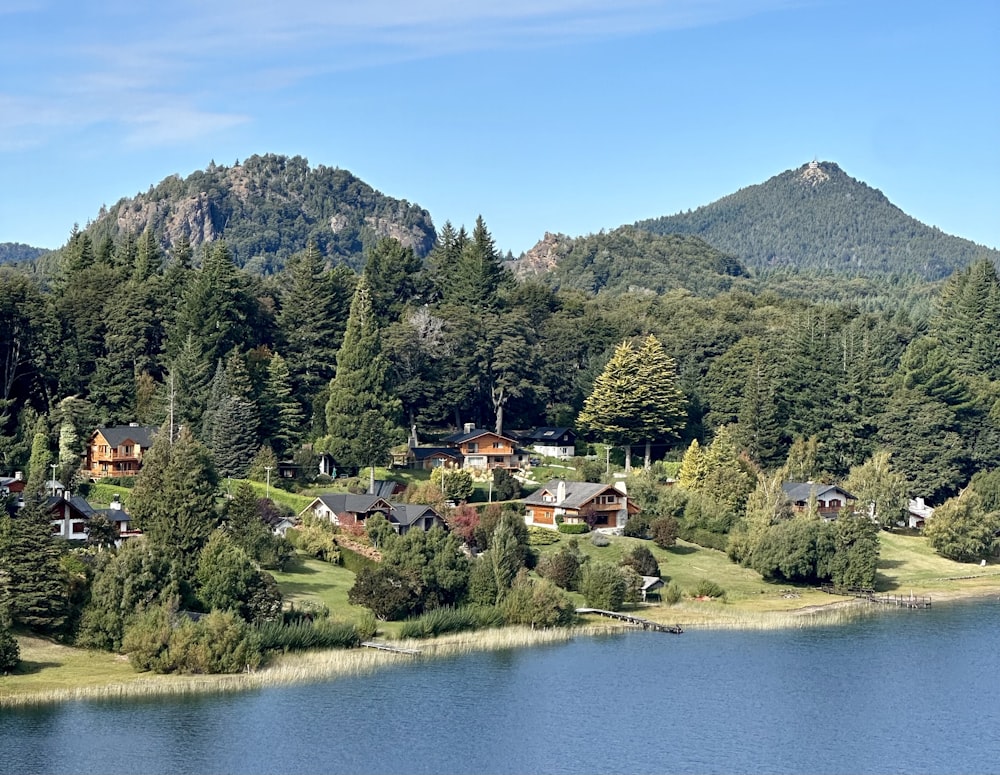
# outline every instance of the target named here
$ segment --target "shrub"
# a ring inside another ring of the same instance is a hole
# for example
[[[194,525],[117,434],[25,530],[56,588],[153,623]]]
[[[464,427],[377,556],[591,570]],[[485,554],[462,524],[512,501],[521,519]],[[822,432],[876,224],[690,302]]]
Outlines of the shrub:
[[[525,571],[518,575],[510,592],[505,598],[501,606],[506,623],[542,627],[567,626],[575,621],[575,607],[567,595],[547,579],[536,580],[529,577]]]
[[[633,568],[639,575],[660,577],[660,571],[658,563],[651,551],[645,546],[640,545],[633,548],[631,552],[625,555],[622,559],[620,565]]]
[[[719,598],[724,598],[726,593],[724,589],[714,581],[707,579],[702,579],[697,584],[693,592],[694,597]]]
[[[592,545],[599,547],[606,547],[610,545],[611,541],[609,537],[602,533],[595,533],[590,538]]]
[[[19,644],[11,632],[5,628],[0,628],[0,672],[6,672],[16,667],[20,661],[20,657]]]
[[[651,516],[646,514],[641,514],[630,517],[623,529],[623,535],[634,538],[646,539],[650,538],[649,531]]]
[[[340,564],[346,569],[356,574],[365,568],[372,569],[377,568],[377,563],[373,560],[346,546],[338,545]]]
[[[653,520],[649,525],[649,534],[653,541],[659,548],[665,549],[675,546],[679,531],[679,525],[677,520],[671,516],[664,516]]]
[[[671,581],[663,593],[663,598],[668,605],[673,605],[679,602],[683,596],[683,590],[677,582]]]
[[[598,460],[583,459],[578,461],[576,465],[577,474],[583,482],[594,483],[600,483],[605,473],[606,465]]]
[[[573,548],[564,547],[539,561],[537,569],[539,575],[549,580],[558,586],[566,590],[576,590],[581,563],[581,558],[578,551]]]
[[[547,528],[536,526],[530,526],[528,529],[528,538],[530,546],[541,546],[554,544],[559,542],[559,537],[558,532]]]
[[[584,523],[567,523],[563,522],[558,525],[558,532],[571,535],[577,535],[586,533],[590,531],[590,527]]]

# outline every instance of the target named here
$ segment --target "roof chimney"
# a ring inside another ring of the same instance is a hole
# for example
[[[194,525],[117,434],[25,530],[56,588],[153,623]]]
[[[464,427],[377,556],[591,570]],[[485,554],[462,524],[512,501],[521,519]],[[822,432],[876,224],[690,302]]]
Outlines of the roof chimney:
[[[566,485],[565,481],[561,480],[557,484],[556,503],[561,504],[565,500],[566,496]]]
[[[469,422],[464,424],[464,433],[471,433],[475,428],[475,423]]]
[[[21,471],[15,471],[13,477],[14,481],[22,481],[23,479],[23,472]]]

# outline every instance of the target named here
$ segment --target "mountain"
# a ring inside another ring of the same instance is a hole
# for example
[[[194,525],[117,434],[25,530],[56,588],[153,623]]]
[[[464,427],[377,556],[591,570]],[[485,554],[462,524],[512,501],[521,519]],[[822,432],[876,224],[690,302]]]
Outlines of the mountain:
[[[541,241],[511,264],[512,269],[519,278],[536,278],[555,289],[573,289],[596,294],[600,292],[615,293],[642,291],[660,294],[673,288],[684,288],[698,295],[711,295],[730,288],[736,280],[750,276],[745,267],[738,261],[714,248],[698,237],[677,235],[659,235],[626,226],[611,231],[577,238],[547,233]]]
[[[836,163],[814,161],[794,170],[788,170],[759,185],[750,186],[693,211],[638,222],[634,226],[654,233],[695,235],[727,254],[733,255],[755,270],[784,267],[851,275],[915,274],[928,280],[939,279],[984,257],[1000,263],[1000,253],[928,226],[905,214],[879,191],[845,174]]]
[[[15,243],[8,242],[4,243],[0,243],[0,264],[18,262],[31,261],[48,252],[46,249],[33,247],[22,243]]]
[[[254,273],[269,273],[280,270],[288,256],[304,249],[308,241],[314,239],[322,252],[357,269],[363,265],[364,248],[380,237],[391,235],[423,256],[434,246],[436,235],[429,212],[412,203],[388,197],[345,170],[321,166],[310,168],[307,159],[269,154],[251,157],[230,167],[211,164],[205,171],[197,171],[183,179],[175,175],[150,188],[147,193],[124,199],[102,211],[87,231],[96,244],[105,238],[116,239],[123,233],[140,234],[149,225],[167,249],[185,236],[194,247],[208,241],[224,239],[238,263]]]

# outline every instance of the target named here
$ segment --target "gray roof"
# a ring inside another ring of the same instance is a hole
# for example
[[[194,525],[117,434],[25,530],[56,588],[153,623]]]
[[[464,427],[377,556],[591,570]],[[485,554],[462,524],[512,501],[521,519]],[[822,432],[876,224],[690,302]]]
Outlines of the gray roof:
[[[100,426],[96,430],[101,433],[108,442],[110,446],[117,447],[130,440],[144,449],[151,447],[154,434],[160,429],[156,426],[120,425],[118,426]]]
[[[569,481],[557,479],[552,479],[522,501],[527,505],[555,505],[577,509],[581,508],[594,498],[606,491],[611,491],[619,497],[624,497],[623,493],[609,484]],[[557,496],[560,483],[565,483],[565,498],[560,502],[544,500],[546,495]]]
[[[391,510],[391,504],[384,498],[377,495],[345,493],[327,493],[317,498],[336,514],[348,513],[361,514],[377,511],[383,511],[387,512]]]
[[[64,502],[69,502],[72,511],[77,511],[82,518],[88,518],[94,515],[95,511],[85,499],[78,495],[72,495],[67,498],[58,495],[48,497],[45,504],[45,508],[50,511]]]
[[[441,521],[441,517],[432,506],[420,504],[409,504],[393,503],[391,513],[389,516],[392,521],[396,522],[402,526],[407,526],[411,525],[424,516],[433,516]]]
[[[550,427],[546,426],[523,431],[512,432],[516,437],[525,442],[529,441],[536,443],[548,441],[553,442],[568,434],[575,438],[575,431],[567,427]]]
[[[415,460],[419,461],[424,460],[435,455],[441,455],[458,460],[461,456],[456,449],[451,447],[431,446],[418,446],[409,448]]]
[[[840,494],[846,499],[857,500],[855,496],[837,485],[809,482],[787,482],[782,485],[783,491],[790,501],[794,503],[801,502],[807,502],[813,492],[817,498],[827,499],[829,494]]]

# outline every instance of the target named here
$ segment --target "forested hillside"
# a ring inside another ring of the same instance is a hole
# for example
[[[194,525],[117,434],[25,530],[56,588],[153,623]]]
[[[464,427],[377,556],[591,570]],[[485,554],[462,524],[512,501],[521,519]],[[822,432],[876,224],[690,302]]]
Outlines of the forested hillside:
[[[912,274],[935,281],[980,259],[1000,260],[1000,253],[920,223],[892,204],[881,192],[849,176],[833,162],[813,162],[797,169],[786,171],[761,184],[750,186],[696,210],[638,222],[635,226],[655,233],[696,235],[755,270],[785,266],[851,275]]]
[[[33,247],[22,243],[8,243],[0,243],[0,264],[9,263],[31,261],[37,258],[47,252],[45,249]]]
[[[736,278],[747,278],[749,274],[739,261],[718,251],[697,237],[674,235],[656,235],[630,227],[623,227],[613,231],[576,238],[548,234],[533,248],[513,263],[514,274],[522,278],[535,277],[554,289],[577,290],[595,294],[633,291],[660,294],[672,289],[684,288],[698,295],[712,295],[732,287]]]
[[[435,231],[429,214],[415,204],[385,196],[346,170],[322,166],[310,167],[306,158],[269,155],[251,157],[230,167],[213,164],[182,179],[176,175],[165,179],[145,193],[121,200],[101,213],[86,229],[95,247],[152,229],[162,249],[169,249],[184,239],[195,249],[203,243],[224,239],[236,264],[255,274],[269,274],[282,268],[289,256],[304,249],[310,240],[334,263],[344,263],[358,270],[363,265],[363,253],[381,237],[392,236],[422,256],[434,245]]]

